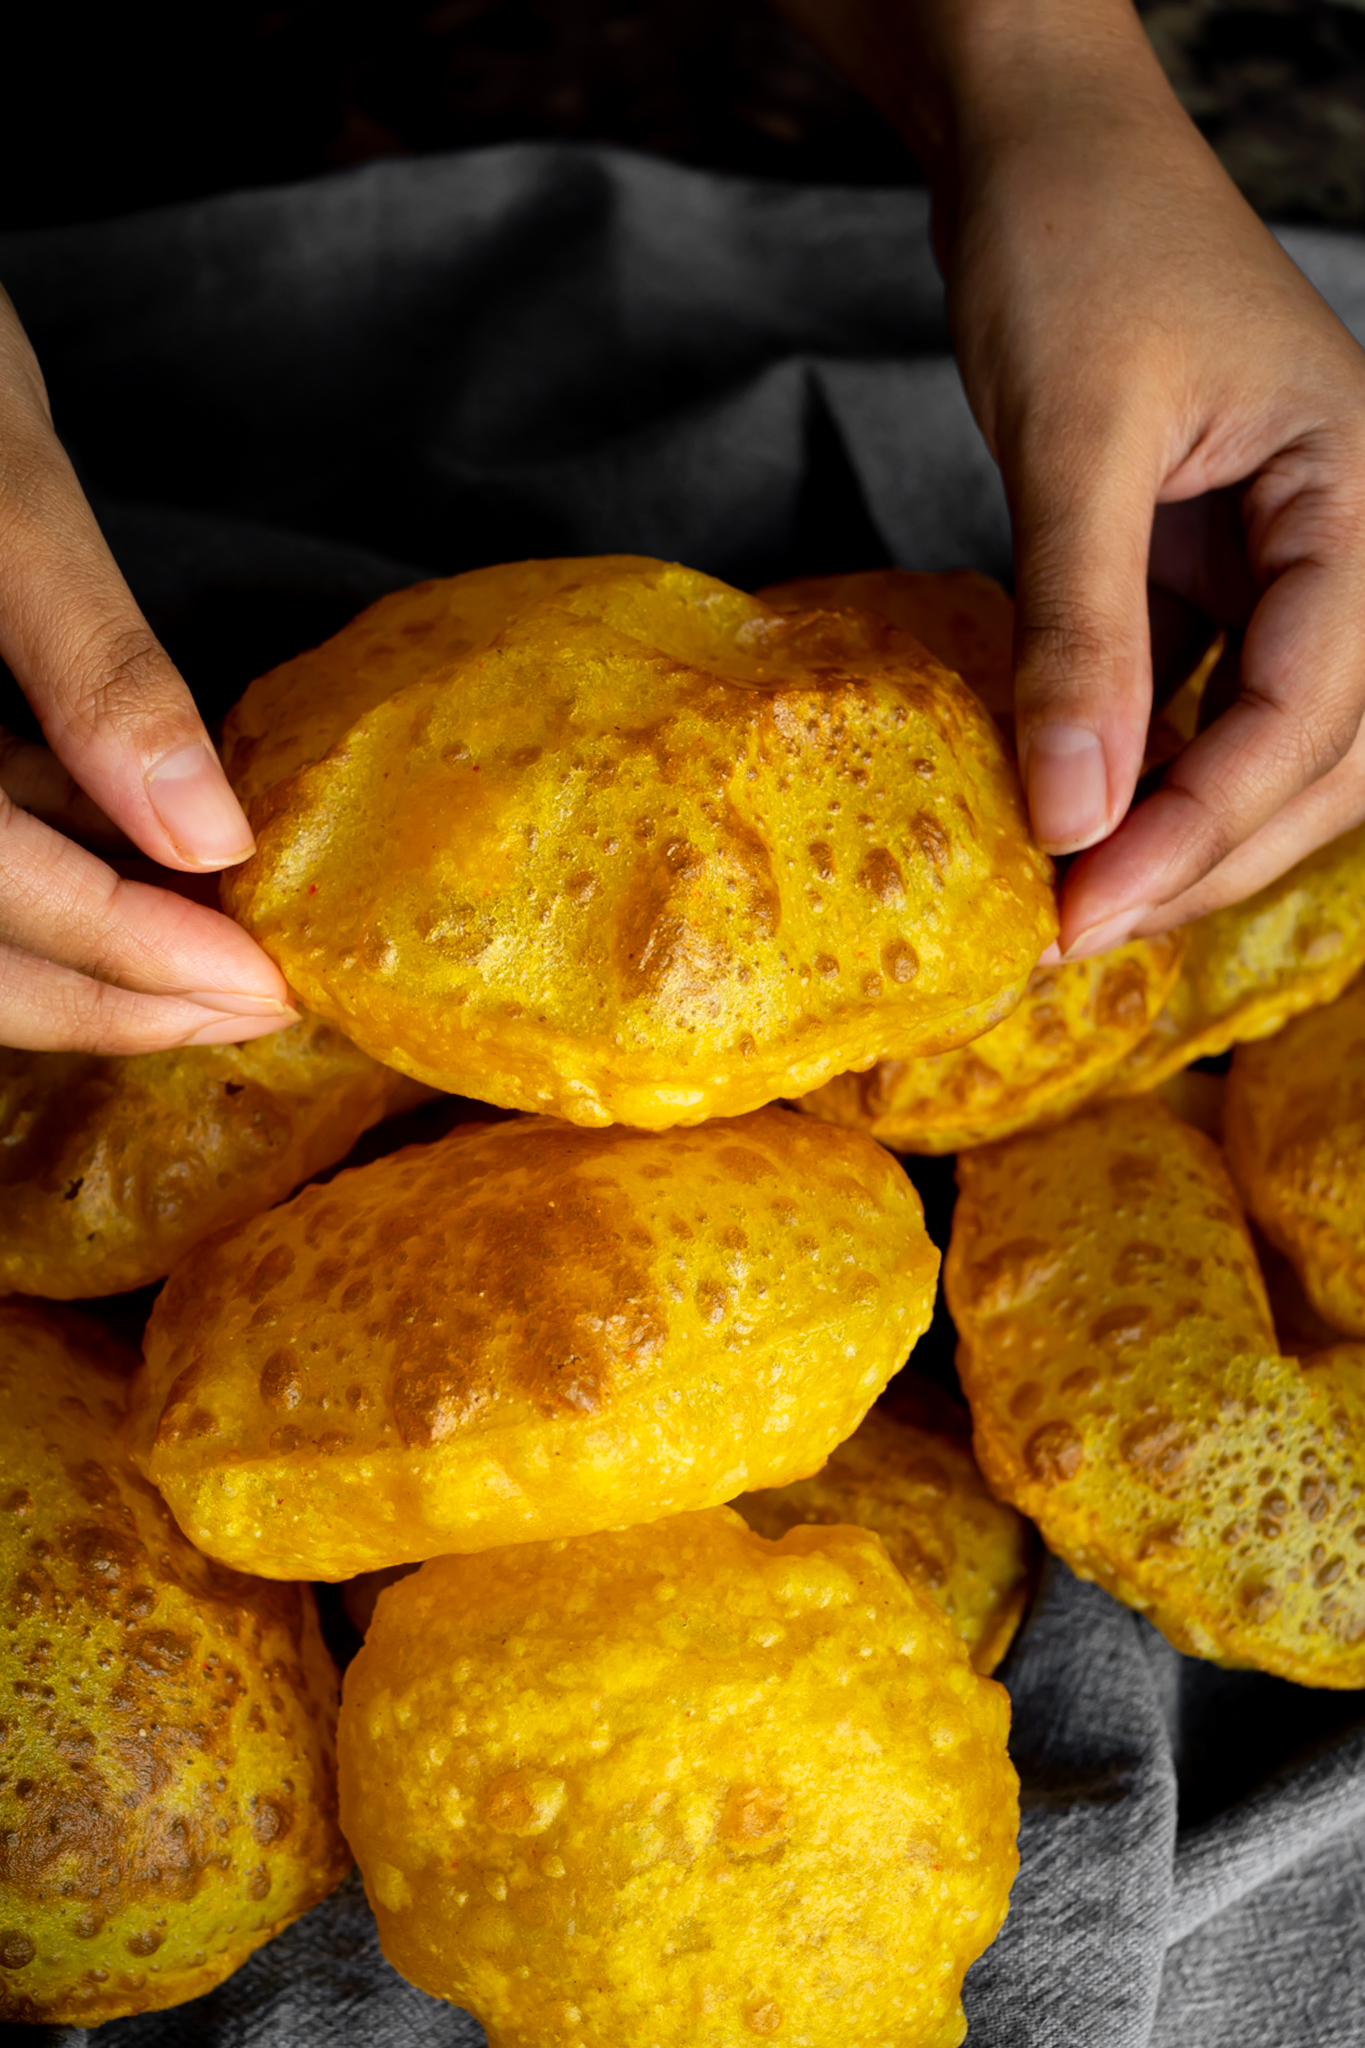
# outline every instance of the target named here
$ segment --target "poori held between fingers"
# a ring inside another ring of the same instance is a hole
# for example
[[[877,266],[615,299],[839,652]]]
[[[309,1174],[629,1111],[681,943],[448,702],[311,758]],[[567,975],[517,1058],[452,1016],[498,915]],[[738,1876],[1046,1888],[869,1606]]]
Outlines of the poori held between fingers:
[[[1001,1662],[1023,1615],[1032,1581],[1035,1545],[1031,1530],[1020,1515],[989,1492],[968,1444],[943,1431],[905,1422],[875,1407],[850,1438],[838,1446],[818,1473],[780,1488],[742,1495],[732,1504],[753,1530],[776,1539],[797,1525],[848,1525],[874,1532],[901,1573],[941,1608],[964,1641],[976,1670],[988,1677]]]
[[[861,1530],[801,1528],[770,1544],[722,1508],[619,1532],[434,1561],[382,1593],[365,1645],[346,1674],[340,1743],[342,1812],[391,1963],[413,1982],[476,2013],[493,2048],[747,2048],[757,2035],[819,2048],[955,2048],[964,2036],[961,1976],[1002,1924],[1016,1867],[1017,1782],[1007,1754],[1008,1702],[1004,1690],[973,1672],[963,1646],[935,1605],[900,1578],[876,1538]]]
[[[1180,1650],[1232,1665],[1250,1665],[1309,1686],[1365,1686],[1365,1348],[1342,1344],[1301,1361],[1281,1355],[1251,1238],[1218,1148],[1150,1099],[1100,1104],[1059,1126],[963,1154],[944,1288],[960,1337],[959,1368],[973,1417],[975,1450],[990,1487],[1034,1520],[1047,1543],[1075,1570],[1146,1614]]]
[[[1333,1002],[1294,1019],[1275,1037],[1237,1048],[1228,1079],[1224,1111],[1224,1138],[1230,1167],[1249,1211],[1271,1242],[1289,1258],[1315,1311],[1338,1332],[1365,1339],[1365,981],[1358,980]]]
[[[546,1118],[468,1127],[353,1170],[208,1243],[172,1275],[152,1311],[134,1404],[137,1457],[193,1541],[210,1554],[268,1576],[337,1579],[405,1560],[629,1525],[807,1474],[852,1430],[931,1320],[938,1262],[916,1192],[896,1160],[869,1139],[780,1109],[671,1132],[586,1131]]]
[[[932,1154],[957,1151],[1061,1119],[1098,1094],[1147,1035],[1176,983],[1185,947],[1184,931],[1131,941],[1109,953],[1035,969],[1022,1001],[1009,1016],[966,1046],[916,1059],[886,1058],[860,1074],[843,1074],[800,1101],[802,1111],[866,1132],[897,1151]]]
[[[330,1026],[308,1017],[290,1030],[235,1046],[199,1047],[123,1057],[0,1049],[0,1289],[62,1300],[119,1293],[160,1278],[201,1240],[223,1225],[244,1221],[286,1196],[311,1175],[343,1158],[363,1131],[426,1093],[407,1077],[377,1064]]]
[[[227,722],[226,761],[258,833],[258,853],[225,884],[230,908],[279,964],[302,1001],[381,1059],[441,1088],[582,1123],[667,1127],[750,1110],[892,1051],[915,1053],[962,1043],[1009,1013],[1056,928],[1050,864],[1029,838],[1015,767],[977,699],[915,641],[866,613],[783,614],[699,573],[635,556],[487,569],[385,598],[322,647],[256,682]]]
[[[158,1495],[130,1468],[117,1443],[131,1361],[93,1323],[30,1303],[0,1303],[0,1561],[4,1598],[4,1774],[0,1781],[0,2019],[91,2027],[111,2017],[172,2006],[208,1990],[335,1886],[351,1863],[336,1820],[335,1756],[336,1675],[320,1636],[311,1588],[254,1581],[208,1561],[185,1541]]]

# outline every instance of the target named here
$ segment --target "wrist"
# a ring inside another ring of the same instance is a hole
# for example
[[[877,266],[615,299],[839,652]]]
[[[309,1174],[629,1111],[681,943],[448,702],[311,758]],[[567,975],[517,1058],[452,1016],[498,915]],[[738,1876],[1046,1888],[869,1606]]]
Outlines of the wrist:
[[[1056,122],[1084,119],[1089,112],[1185,121],[1130,0],[774,0],[779,11],[800,28],[904,136],[918,156],[938,200],[960,183],[965,168],[1013,150],[1032,135],[1047,134]]]

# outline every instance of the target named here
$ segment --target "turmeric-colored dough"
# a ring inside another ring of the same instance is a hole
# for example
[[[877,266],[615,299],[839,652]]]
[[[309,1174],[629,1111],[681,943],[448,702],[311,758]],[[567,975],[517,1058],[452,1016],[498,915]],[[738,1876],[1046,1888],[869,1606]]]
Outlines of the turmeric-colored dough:
[[[964,1641],[977,1671],[989,1676],[1002,1659],[1022,1617],[1030,1587],[1033,1547],[1028,1526],[1012,1508],[990,1495],[968,1445],[946,1433],[909,1424],[875,1408],[816,1475],[775,1490],[744,1494],[733,1504],[749,1525],[764,1537],[777,1538],[798,1524],[855,1525],[877,1534],[897,1568],[941,1608]]]
[[[1009,1013],[1057,927],[1050,864],[1029,837],[1016,772],[982,706],[915,641],[867,613],[784,614],[696,572],[633,556],[486,569],[386,597],[332,640],[254,683],[226,725],[225,760],[259,837],[256,856],[225,879],[225,902],[280,965],[306,1007],[332,1019],[372,1055],[437,1087],[590,1125],[671,1126],[749,1110],[895,1051],[915,1054],[965,1042]]]
[[[775,609],[785,612],[830,608],[862,610],[876,614],[919,639],[943,664],[962,678],[1002,727],[1010,728],[1013,716],[1013,600],[997,581],[971,569],[932,573],[886,567],[878,570],[797,579],[763,589],[758,595]]]
[[[931,572],[883,569],[793,580],[761,590],[759,596],[780,611],[847,607],[874,613],[918,638],[939,660],[961,677],[988,709],[1011,745],[1014,731],[1014,609],[1012,599],[998,582],[971,569]],[[1196,658],[1192,646],[1180,650],[1194,665],[1151,717],[1143,772],[1172,758],[1194,737],[1204,689],[1225,648],[1226,636],[1219,633]]]
[[[3,1774],[0,1778],[0,2019],[89,2027],[115,2016],[175,2005],[212,1988],[260,1945],[333,1889],[350,1863],[335,1817],[335,1673],[319,1634],[312,1589],[252,1581],[211,1563],[188,1545],[158,1497],[131,1469],[117,1446],[130,1360],[100,1330],[69,1313],[20,1302],[0,1304],[0,1582],[3,1586]]]
[[[1035,969],[1022,1002],[1008,1017],[969,1045],[922,1058],[882,1060],[863,1074],[843,1074],[800,1102],[804,1112],[868,1132],[895,1150],[928,1154],[957,1151],[1065,1117],[1100,1091],[1151,1027],[1178,976],[1185,934],[1178,932],[1131,941],[1109,953],[1082,961]]]
[[[1251,898],[1213,913],[1186,927],[1187,944],[1181,972],[1151,1030],[1118,1068],[1107,1090],[1114,1094],[1143,1093],[1198,1058],[1219,1054],[1235,1043],[1271,1036],[1296,1014],[1333,1000],[1365,964],[1365,826],[1359,826],[1328,843]]]
[[[241,1222],[283,1198],[304,1180],[344,1156],[361,1133],[381,1118],[420,1099],[422,1091],[406,1077],[376,1064],[332,1027],[308,1017],[294,1028],[240,1045],[192,1048],[123,1057],[0,1049],[0,1290],[63,1299],[115,1294],[160,1278],[201,1240],[220,1226]]]
[[[1180,1650],[1317,1686],[1365,1686],[1365,1348],[1343,1344],[1301,1361],[1281,1355],[1249,1232],[1218,1148],[1154,1099],[1100,1104],[1062,1125],[964,1154],[944,1286],[960,1338],[959,1371],[973,1413],[975,1450],[989,1486],[1036,1522],[1046,1542],[1072,1566],[1149,1616]]]
[[[820,2048],[953,2048],[964,2039],[961,1977],[1003,1923],[1016,1864],[1017,1782],[1007,1754],[1008,1701],[1001,1687],[978,1676],[940,1610],[898,1575],[876,1538],[859,1529],[795,1529],[772,1545],[722,1507],[619,1533],[434,1561],[382,1593],[365,1646],[347,1671],[340,1738],[342,1811],[391,1963],[420,1988],[472,2010],[500,2048],[751,2048],[756,2038]]]
[[[670,1133],[588,1132],[543,1118],[472,1127],[362,1166],[215,1240],[172,1274],[151,1315],[137,1400],[139,1458],[193,1541],[210,1554],[267,1576],[336,1579],[407,1560],[628,1525],[808,1474],[848,1435],[929,1323],[938,1267],[917,1194],[897,1162],[869,1139],[777,1109]]]
[[[1365,1339],[1365,980],[1358,980],[1333,1003],[1294,1019],[1275,1037],[1236,1049],[1228,1081],[1224,1109],[1224,1140],[1232,1173],[1250,1212],[1273,1245],[1289,1257],[1315,1311],[1338,1332]]]

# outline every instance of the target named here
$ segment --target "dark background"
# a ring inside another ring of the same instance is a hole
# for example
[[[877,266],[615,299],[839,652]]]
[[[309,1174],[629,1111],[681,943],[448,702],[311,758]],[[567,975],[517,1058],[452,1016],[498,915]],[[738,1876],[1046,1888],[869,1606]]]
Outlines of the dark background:
[[[237,0],[180,0],[76,7],[31,0],[7,10],[0,88],[0,230],[89,219],[226,189],[295,180],[374,159],[540,136],[614,142],[696,164],[797,181],[892,185],[920,180],[905,145],[758,0],[306,0],[269,9]],[[1365,0],[1142,0],[1148,30],[1182,97],[1255,205],[1271,216],[1365,224]]]

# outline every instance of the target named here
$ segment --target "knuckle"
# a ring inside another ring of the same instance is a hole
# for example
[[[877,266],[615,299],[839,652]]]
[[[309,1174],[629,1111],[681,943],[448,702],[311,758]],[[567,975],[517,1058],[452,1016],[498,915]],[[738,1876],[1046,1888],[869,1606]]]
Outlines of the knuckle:
[[[142,721],[150,711],[165,710],[169,684],[178,692],[184,689],[159,642],[144,621],[138,620],[125,626],[103,628],[90,636],[76,652],[72,664],[74,686],[63,710],[62,737],[78,744],[87,741],[105,727],[127,728]]]
[[[50,962],[14,944],[0,944],[0,1032],[7,1043],[47,1051],[65,1051],[109,1055],[152,1050],[172,1042],[169,1032],[158,1033],[155,1009],[113,985],[88,980],[75,971]]]
[[[1242,693],[1244,701],[1268,723],[1273,737],[1267,752],[1269,766],[1283,778],[1304,787],[1321,779],[1344,759],[1355,743],[1361,728],[1360,706],[1337,693],[1286,702],[1277,692],[1245,682]]]
[[[1069,676],[1091,673],[1107,665],[1112,658],[1114,635],[1112,627],[1097,615],[1072,607],[1057,606],[1033,609],[1019,625],[1020,666],[1039,676],[1056,675]]]
[[[1179,778],[1178,765],[1163,785],[1162,796],[1166,799],[1172,837],[1179,850],[1181,866],[1188,872],[1205,874],[1230,854],[1241,842],[1243,835],[1238,828],[1225,794],[1216,786],[1206,791],[1188,786]]]
[[[77,971],[62,978],[63,1041],[69,1050],[105,1055],[138,1053],[159,1049],[177,1042],[174,1032],[157,1028],[160,1004],[107,981],[81,976]]]

